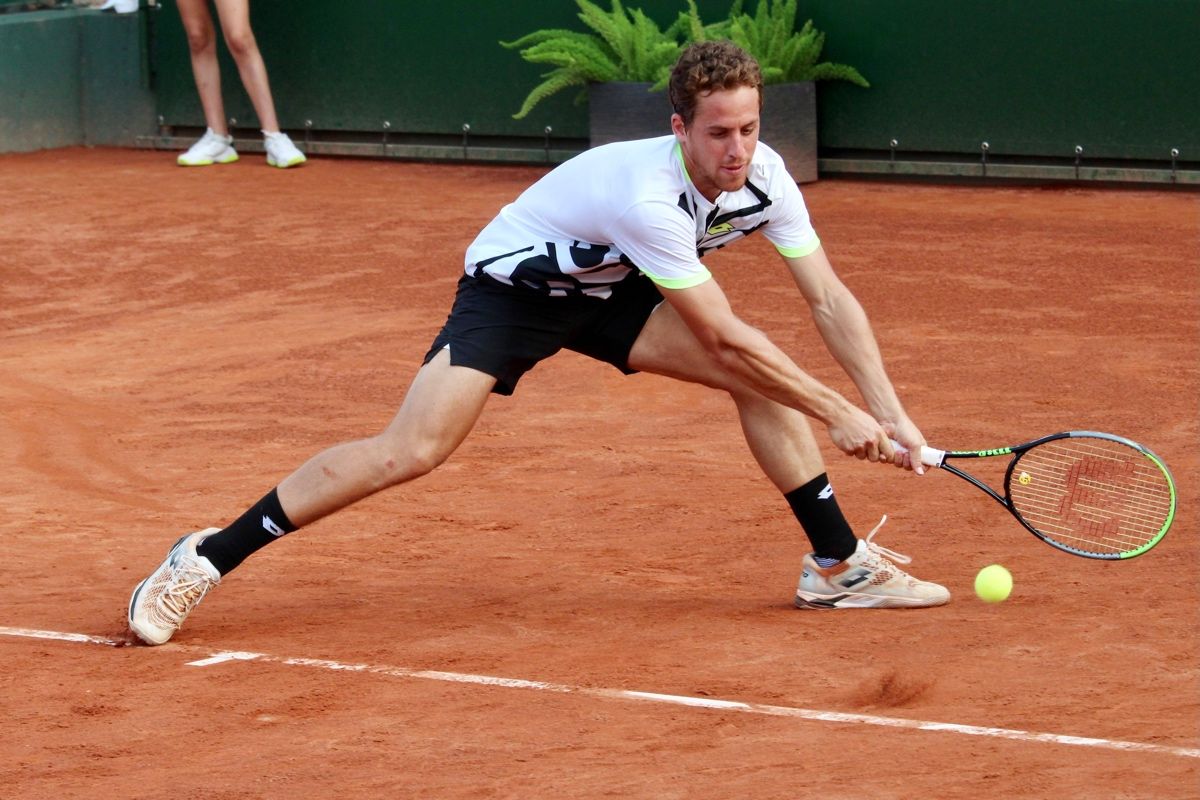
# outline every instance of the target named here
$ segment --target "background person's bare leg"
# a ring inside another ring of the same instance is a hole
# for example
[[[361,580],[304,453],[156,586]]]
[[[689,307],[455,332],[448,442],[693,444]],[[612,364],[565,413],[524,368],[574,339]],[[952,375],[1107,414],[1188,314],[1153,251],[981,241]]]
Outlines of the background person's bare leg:
[[[193,75],[207,126],[215,133],[224,136],[229,134],[224,111],[214,23],[207,4],[207,0],[178,0],[178,8],[188,42]]]
[[[263,130],[269,132],[279,132],[279,125],[271,92],[266,68],[250,24],[249,5],[248,0],[215,0],[220,23],[227,46],[238,68],[242,83],[251,101]]]

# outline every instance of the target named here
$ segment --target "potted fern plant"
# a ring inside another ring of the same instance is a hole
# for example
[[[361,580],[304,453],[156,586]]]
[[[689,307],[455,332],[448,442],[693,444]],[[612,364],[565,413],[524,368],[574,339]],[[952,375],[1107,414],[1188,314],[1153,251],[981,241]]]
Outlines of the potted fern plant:
[[[591,146],[614,141],[668,134],[671,111],[664,90],[672,67],[683,48],[682,17],[665,30],[639,9],[626,9],[619,0],[612,0],[609,12],[589,0],[576,0],[580,10],[578,17],[591,32],[556,29],[540,29],[511,42],[500,42],[503,47],[519,50],[523,60],[554,67],[529,94],[514,118],[523,119],[541,100],[567,88],[581,87],[576,102],[588,99]]]
[[[815,81],[844,80],[866,88],[870,85],[854,67],[819,61],[826,37],[809,20],[796,31],[797,0],[758,0],[754,15],[743,11],[743,0],[734,0],[726,19],[705,25],[693,0],[669,27],[662,28],[638,9],[626,9],[619,0],[611,0],[611,11],[605,11],[590,0],[577,0],[580,19],[591,32],[551,29],[538,30],[502,46],[518,50],[525,60],[554,67],[529,94],[514,118],[524,118],[541,100],[569,87],[582,87],[576,102],[588,98],[591,146],[626,139],[663,135],[668,132],[671,111],[664,91],[672,66],[687,43],[728,38],[759,61],[764,81],[763,139],[780,152],[798,182],[817,180]]]

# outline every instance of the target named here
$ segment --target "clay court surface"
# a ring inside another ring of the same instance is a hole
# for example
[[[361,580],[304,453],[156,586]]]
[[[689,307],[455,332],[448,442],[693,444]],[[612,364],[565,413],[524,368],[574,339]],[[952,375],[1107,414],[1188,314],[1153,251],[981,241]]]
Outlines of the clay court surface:
[[[873,318],[896,385],[932,445],[982,449],[1073,428],[1108,430],[1147,443],[1170,464],[1182,494],[1175,527],[1155,551],[1123,564],[1082,560],[1042,545],[986,497],[947,473],[919,477],[841,456],[818,430],[842,505],[862,536],[887,512],[879,543],[914,557],[912,572],[950,587],[950,605],[917,611],[800,612],[790,606],[805,542],[780,496],[752,464],[727,396],[562,354],[531,372],[512,398],[494,398],[474,434],[442,470],[329,518],[262,551],[225,579],[166,647],[123,645],[128,594],[183,532],[228,522],[315,451],[386,425],[449,307],[466,243],[544,169],[315,159],[299,170],[272,170],[250,153],[234,166],[183,170],[164,152],[77,149],[0,157],[0,565],[1,797],[28,798],[156,797],[273,798],[1195,798],[1200,784],[1200,562],[1197,558],[1200,197],[1146,189],[927,186],[827,180],[803,188],[826,251]],[[849,394],[853,388],[826,354],[774,250],[761,237],[713,255],[709,263],[737,309],[817,376]],[[1017,589],[1006,604],[984,605],[970,590],[977,569],[998,561],[1013,571]]]

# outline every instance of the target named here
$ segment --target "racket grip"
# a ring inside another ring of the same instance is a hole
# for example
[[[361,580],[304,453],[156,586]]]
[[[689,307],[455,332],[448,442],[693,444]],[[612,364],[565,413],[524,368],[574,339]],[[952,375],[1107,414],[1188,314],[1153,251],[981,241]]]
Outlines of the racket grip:
[[[921,449],[920,459],[922,463],[928,466],[937,467],[941,466],[946,455],[946,451],[923,446]],[[893,447],[899,454],[907,453],[908,449],[893,439],[894,440],[890,440]]]

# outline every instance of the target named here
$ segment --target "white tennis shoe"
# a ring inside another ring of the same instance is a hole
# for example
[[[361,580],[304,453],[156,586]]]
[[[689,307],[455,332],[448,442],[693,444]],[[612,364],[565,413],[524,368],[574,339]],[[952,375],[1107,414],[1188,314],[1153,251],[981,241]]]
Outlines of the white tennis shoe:
[[[177,163],[182,166],[205,166],[215,164],[226,164],[236,162],[239,157],[232,145],[233,139],[231,135],[218,135],[209,127],[203,136],[186,151],[178,156]]]
[[[140,0],[105,0],[107,1],[103,4],[95,8],[102,11],[111,10],[119,14],[134,13],[139,10],[139,4]]]
[[[843,561],[828,568],[820,567],[811,553],[805,555],[794,604],[801,608],[881,608],[938,606],[949,602],[950,594],[946,588],[937,584],[916,579],[899,568],[894,562],[909,564],[911,558],[874,543],[871,539],[887,519],[886,514],[865,540],[859,539],[855,553]]]
[[[268,133],[264,131],[264,145],[266,152],[266,158],[268,165],[280,168],[286,168],[306,163],[306,157],[294,144],[288,135],[282,132]]]
[[[209,528],[182,537],[171,549],[166,558],[154,572],[137,586],[132,593],[128,614],[129,627],[145,644],[158,645],[166,643],[181,626],[188,615],[220,580],[220,574],[210,561],[196,552],[197,545],[210,535],[219,532],[220,528]]]

